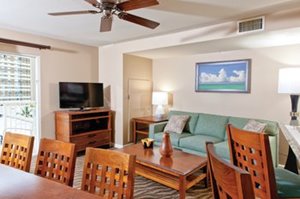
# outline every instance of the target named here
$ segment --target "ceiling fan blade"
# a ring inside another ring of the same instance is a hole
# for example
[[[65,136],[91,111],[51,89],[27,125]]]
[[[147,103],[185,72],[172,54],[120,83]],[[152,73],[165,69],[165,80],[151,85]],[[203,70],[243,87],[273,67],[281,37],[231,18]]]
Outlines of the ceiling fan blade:
[[[95,7],[98,7],[99,8],[101,4],[96,0],[84,0]]]
[[[117,4],[117,8],[118,8],[123,11],[127,11],[137,9],[151,6],[156,5],[157,5],[160,3],[156,0],[130,0],[128,1],[127,1]]]
[[[100,32],[106,32],[111,31],[112,23],[113,18],[112,15],[108,16],[105,15],[101,17]]]
[[[153,29],[157,27],[160,23],[147,19],[134,15],[133,15],[125,12],[121,12],[118,16],[119,18],[133,23],[147,27]]]
[[[48,13],[48,15],[55,16],[70,15],[85,14],[96,14],[100,12],[93,10],[86,10],[84,11],[74,11],[66,12],[62,12]]]

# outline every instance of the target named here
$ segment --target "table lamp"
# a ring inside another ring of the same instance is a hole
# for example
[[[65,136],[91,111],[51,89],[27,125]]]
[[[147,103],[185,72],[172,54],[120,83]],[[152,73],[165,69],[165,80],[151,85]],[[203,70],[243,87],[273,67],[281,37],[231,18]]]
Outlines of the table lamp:
[[[283,68],[279,70],[278,92],[279,93],[291,94],[290,95],[291,103],[291,107],[292,109],[290,113],[291,118],[290,125],[298,126],[299,125],[299,121],[297,119],[298,115],[299,117],[299,112],[297,112],[298,102],[300,91],[300,67],[296,68]]]
[[[168,104],[168,93],[166,92],[157,92],[157,91],[152,93],[152,103],[153,105],[157,105],[156,109],[155,114],[157,117],[161,117],[165,114],[165,110],[163,106]]]

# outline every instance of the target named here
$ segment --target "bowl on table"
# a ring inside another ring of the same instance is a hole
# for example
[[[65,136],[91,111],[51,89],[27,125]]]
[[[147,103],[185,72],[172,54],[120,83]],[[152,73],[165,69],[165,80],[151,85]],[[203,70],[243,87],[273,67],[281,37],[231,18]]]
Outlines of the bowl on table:
[[[153,148],[154,140],[155,139],[149,138],[145,138],[141,140],[142,143],[144,148]]]

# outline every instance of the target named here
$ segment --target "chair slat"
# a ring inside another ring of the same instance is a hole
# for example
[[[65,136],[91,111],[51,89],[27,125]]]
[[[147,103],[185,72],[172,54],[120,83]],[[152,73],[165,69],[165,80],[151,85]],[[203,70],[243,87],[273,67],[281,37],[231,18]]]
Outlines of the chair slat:
[[[254,190],[252,186],[251,175],[247,172],[223,160],[215,153],[213,143],[209,142],[206,146],[208,157],[208,163],[213,191],[214,198],[219,199],[227,199],[231,198],[238,199],[253,199],[255,198],[254,194]]]
[[[231,160],[233,164],[251,173],[252,178],[252,182],[254,189],[256,197],[270,199],[274,199],[278,198],[274,170],[271,157],[271,154],[268,136],[262,132],[258,133],[244,130],[236,128],[230,124],[227,127],[228,142],[229,144],[231,156]]]
[[[91,148],[87,148],[85,160],[82,181],[82,190],[108,198],[108,199],[117,198],[123,199],[124,198],[129,199],[133,198],[134,171],[135,160],[135,156],[111,150],[97,149]]]
[[[33,145],[34,141],[34,137],[15,133],[7,132],[6,131],[3,143],[1,157],[0,155],[0,160],[1,164],[4,164],[24,171],[29,172],[32,155]]]
[[[75,152],[75,145],[71,143],[68,143],[56,140],[52,140],[43,138],[40,142],[40,147],[39,152],[36,163],[35,174],[48,179],[64,184],[71,186],[73,185],[75,162],[76,155]]]

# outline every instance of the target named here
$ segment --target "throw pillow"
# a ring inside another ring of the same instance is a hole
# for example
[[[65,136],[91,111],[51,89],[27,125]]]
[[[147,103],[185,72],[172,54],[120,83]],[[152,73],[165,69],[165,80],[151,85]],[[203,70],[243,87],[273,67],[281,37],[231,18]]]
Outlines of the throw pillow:
[[[174,132],[180,134],[181,134],[186,124],[186,123],[190,116],[188,115],[172,115],[169,120],[164,130],[166,132]]]
[[[245,130],[256,132],[262,132],[265,128],[267,124],[265,123],[258,122],[254,120],[249,120],[248,123],[242,128]]]

